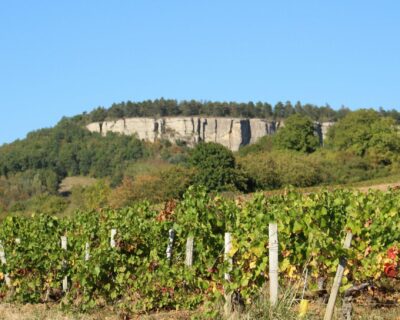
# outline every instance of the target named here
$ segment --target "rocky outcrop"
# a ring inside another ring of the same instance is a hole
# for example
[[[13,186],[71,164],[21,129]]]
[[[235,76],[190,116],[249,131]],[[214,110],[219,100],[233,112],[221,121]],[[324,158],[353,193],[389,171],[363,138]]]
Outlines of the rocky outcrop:
[[[321,122],[316,122],[315,125],[315,132],[316,134],[319,138],[320,144],[323,145],[328,132],[329,128],[335,124],[335,122],[325,122],[319,123]]]
[[[93,132],[98,132],[105,136],[109,132],[114,132],[129,135],[136,135],[139,139],[153,142],[159,139],[166,139],[172,142],[183,141],[192,146],[200,141],[220,143],[233,151],[237,151],[239,147],[256,142],[260,138],[264,136],[274,134],[283,123],[264,119],[219,118],[205,117],[163,117],[161,118],[129,118],[112,121],[96,122],[87,125],[87,129]],[[315,130],[320,135],[322,140],[323,127],[321,126]]]

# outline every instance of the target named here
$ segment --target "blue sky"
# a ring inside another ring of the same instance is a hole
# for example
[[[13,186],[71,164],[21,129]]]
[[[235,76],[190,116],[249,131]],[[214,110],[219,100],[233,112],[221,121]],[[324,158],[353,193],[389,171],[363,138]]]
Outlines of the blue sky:
[[[1,113],[0,144],[22,138],[31,130],[55,125],[62,116],[70,116],[102,106],[129,99],[135,101],[158,98],[246,101],[266,101],[272,103],[289,100],[323,104],[327,103],[336,108],[345,105],[351,108],[369,107],[400,108],[400,1],[337,0],[333,1],[235,1],[117,0],[113,1],[93,0],[44,1],[0,0],[0,107]]]

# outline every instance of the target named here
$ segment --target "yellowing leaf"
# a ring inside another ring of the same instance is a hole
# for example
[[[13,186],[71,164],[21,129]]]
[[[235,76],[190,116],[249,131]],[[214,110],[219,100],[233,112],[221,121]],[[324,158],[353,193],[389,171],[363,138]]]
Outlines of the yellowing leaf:
[[[289,269],[288,274],[289,278],[293,278],[296,271],[296,267],[294,266],[290,266]]]
[[[262,250],[263,252],[262,248],[258,247],[254,247],[250,250],[256,257],[260,257],[262,254]]]
[[[232,244],[231,250],[229,251],[228,255],[231,257],[233,257],[238,250],[238,246],[237,248],[236,246]]]
[[[290,267],[290,263],[289,259],[283,259],[283,260],[281,264],[280,269],[283,273],[284,272]]]

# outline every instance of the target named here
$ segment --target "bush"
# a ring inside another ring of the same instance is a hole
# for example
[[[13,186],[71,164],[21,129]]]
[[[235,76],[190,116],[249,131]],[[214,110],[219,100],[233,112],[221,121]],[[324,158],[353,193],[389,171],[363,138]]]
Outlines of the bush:
[[[319,138],[315,132],[315,126],[312,120],[307,117],[302,116],[298,114],[296,114],[287,118],[284,124],[284,127],[278,130],[278,131],[274,138],[274,145],[279,149],[284,149],[298,151],[307,153],[311,153],[315,151],[320,145]]]
[[[119,208],[131,205],[135,202],[141,200],[146,200],[155,203],[161,202],[163,199],[163,193],[161,188],[162,182],[160,177],[152,175],[139,175],[134,179],[127,177],[124,178],[121,185],[112,191],[109,200],[110,206],[114,208]]]
[[[392,118],[383,117],[377,112],[373,110],[360,110],[350,113],[329,129],[328,133],[327,146],[337,150],[343,150],[352,152],[359,156],[364,156],[369,153],[374,159],[375,163],[387,165],[393,162],[393,155],[400,153],[400,143],[398,135],[399,131],[395,122]]]
[[[71,202],[73,206],[81,209],[91,211],[99,209],[108,206],[109,197],[111,192],[110,185],[104,180],[99,180],[92,185],[86,187],[78,186],[72,188],[71,193]]]
[[[110,205],[113,207],[118,208],[130,205],[137,201],[146,200],[152,203],[159,203],[171,199],[180,199],[184,193],[193,181],[195,171],[196,170],[179,166],[171,166],[153,174],[142,174],[135,177],[124,177],[122,184],[112,191],[110,198]]]
[[[194,178],[196,171],[194,168],[187,168],[180,166],[174,166],[160,172],[160,177],[162,182],[161,186],[160,186],[163,192],[163,197],[165,201],[172,198],[176,199],[181,198],[191,184],[193,184]]]
[[[245,156],[252,153],[265,152],[271,152],[273,149],[273,136],[269,135],[268,135],[258,139],[256,143],[244,146],[239,149],[238,154],[241,156]]]
[[[190,164],[198,170],[194,178],[196,184],[205,186],[211,191],[219,191],[229,189],[236,188],[237,177],[237,173],[235,169],[235,159],[233,153],[225,147],[219,144],[210,142],[208,143],[200,143],[194,148],[190,154],[189,161]]]
[[[244,171],[250,178],[253,181],[255,189],[274,189],[282,187],[286,185],[292,185],[298,187],[307,187],[316,185],[323,182],[324,173],[321,164],[317,159],[308,155],[304,155],[293,152],[275,152],[269,153],[262,153],[254,154],[241,158],[239,162]]]

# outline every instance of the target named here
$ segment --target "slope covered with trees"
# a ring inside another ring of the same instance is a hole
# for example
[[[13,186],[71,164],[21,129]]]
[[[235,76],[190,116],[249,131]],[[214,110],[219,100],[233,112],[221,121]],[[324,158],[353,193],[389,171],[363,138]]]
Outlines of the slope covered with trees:
[[[60,178],[70,175],[91,175],[95,177],[103,177],[112,175],[116,168],[123,166],[124,162],[130,160],[135,160],[143,157],[146,152],[143,143],[133,137],[111,134],[103,138],[98,134],[89,132],[80,126],[69,120],[65,119],[58,124],[55,128],[39,130],[28,134],[27,138],[2,147],[0,155],[0,174],[6,176],[31,169],[36,170],[41,170],[45,169],[53,171]]]
[[[105,136],[87,131],[84,127],[85,121],[106,109],[97,109],[91,113],[63,119],[53,128],[39,130],[28,134],[27,138],[0,147],[0,211],[4,214],[12,212],[63,212],[69,208],[83,208],[90,210],[105,206],[117,208],[132,204],[140,199],[146,199],[154,203],[159,203],[172,198],[180,198],[187,188],[192,184],[205,186],[211,191],[248,192],[281,188],[288,185],[299,187],[355,182],[399,173],[400,142],[396,114],[382,111],[364,110],[350,112],[343,110],[335,112],[339,121],[330,129],[325,146],[320,146],[314,132],[314,118],[301,114],[305,107],[285,120],[285,125],[275,136],[266,136],[254,144],[241,148],[236,154],[216,143],[201,143],[191,150],[182,144],[175,144],[161,140],[154,143],[146,143],[132,136],[109,134]],[[64,177],[77,175],[93,177],[100,180],[92,186],[71,188],[69,198],[58,194],[59,183]],[[158,106],[169,101],[161,99],[150,103]],[[212,109],[207,103],[198,103],[197,106],[207,106]],[[169,109],[174,109],[171,100]],[[187,106],[182,102],[179,107]]]

